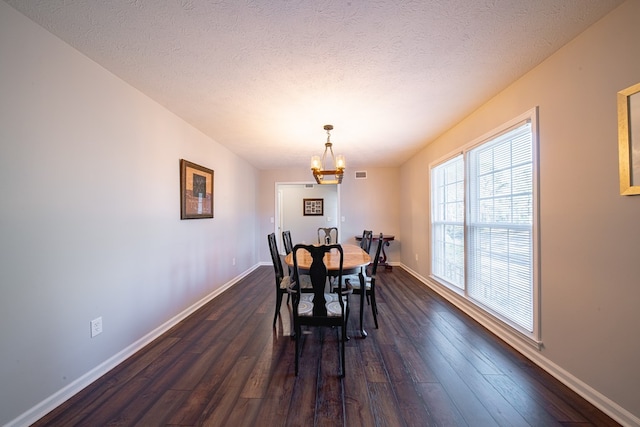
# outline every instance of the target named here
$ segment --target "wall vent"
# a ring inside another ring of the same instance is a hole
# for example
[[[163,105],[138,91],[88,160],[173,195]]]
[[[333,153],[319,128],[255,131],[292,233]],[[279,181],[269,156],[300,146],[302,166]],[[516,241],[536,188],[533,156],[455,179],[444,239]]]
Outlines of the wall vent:
[[[314,184],[305,184],[305,189],[312,189],[314,188]]]
[[[355,179],[367,179],[367,171],[355,171]]]

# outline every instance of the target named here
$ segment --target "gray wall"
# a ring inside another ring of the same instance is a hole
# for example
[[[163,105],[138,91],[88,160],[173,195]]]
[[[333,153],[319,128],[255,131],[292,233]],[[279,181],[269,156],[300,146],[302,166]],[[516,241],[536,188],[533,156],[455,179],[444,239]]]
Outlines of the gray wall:
[[[1,185],[0,224],[0,425],[4,425],[40,403],[44,409],[56,392],[77,390],[86,375],[95,375],[146,336],[254,266],[258,259],[254,242],[256,234],[256,169],[50,34],[0,0],[0,181]],[[181,221],[179,203],[179,158],[184,158],[215,170],[215,219]],[[89,328],[90,320],[102,316],[104,332],[92,339]]]
[[[292,240],[296,243],[313,244],[317,242],[317,228],[339,227],[338,210],[338,190],[337,185],[318,185],[314,184],[310,186],[303,184],[278,184],[281,200],[279,206],[278,215],[282,222],[282,230],[291,230]],[[303,215],[303,199],[323,199],[323,216]],[[279,250],[284,254],[284,246],[279,244]],[[281,233],[277,233],[278,242],[281,238]]]
[[[479,137],[532,107],[539,106],[540,161],[541,327],[543,349],[539,352],[518,342],[517,337],[507,337],[511,342],[584,395],[589,396],[630,424],[640,424],[640,338],[637,330],[640,323],[640,196],[619,196],[616,92],[640,82],[640,24],[640,2],[633,0],[625,3],[425,148],[401,168],[401,204],[402,262],[425,279],[429,274],[429,165],[456,148]]]

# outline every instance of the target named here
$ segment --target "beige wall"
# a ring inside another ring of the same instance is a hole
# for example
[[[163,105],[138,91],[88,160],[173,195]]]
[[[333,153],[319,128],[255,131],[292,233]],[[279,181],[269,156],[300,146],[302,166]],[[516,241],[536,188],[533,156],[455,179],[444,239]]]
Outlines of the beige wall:
[[[624,197],[619,195],[616,92],[640,81],[640,26],[636,23],[640,17],[640,2],[632,0],[625,3],[428,146],[401,168],[401,206],[402,262],[423,277],[429,276],[429,220],[428,216],[429,186],[428,165],[458,147],[477,138],[530,108],[539,106],[541,326],[543,349],[538,353],[531,349],[533,356],[548,369],[611,410],[620,412],[620,418],[631,424],[640,422],[640,341],[637,328],[640,323],[640,196]]]
[[[358,168],[358,170],[367,170],[367,180],[355,180],[354,175],[355,169],[346,171],[343,183],[339,186],[340,210],[340,216],[345,218],[340,224],[340,242],[356,244],[355,236],[362,234],[363,228],[371,229],[376,233],[382,232],[395,235],[396,239],[388,248],[389,262],[400,262],[400,249],[402,245],[402,238],[400,230],[399,168]],[[276,231],[275,224],[270,223],[270,218],[275,216],[275,182],[303,182],[314,183],[310,170],[304,166],[282,170],[265,170],[260,172],[258,195],[258,205],[260,234],[259,238],[260,258],[263,262],[270,262],[266,238],[267,234]]]

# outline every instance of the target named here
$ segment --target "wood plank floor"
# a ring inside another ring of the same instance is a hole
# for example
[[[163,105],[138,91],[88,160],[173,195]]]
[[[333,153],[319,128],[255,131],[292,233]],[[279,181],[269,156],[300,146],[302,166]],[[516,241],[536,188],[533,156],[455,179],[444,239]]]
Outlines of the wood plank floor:
[[[365,340],[358,334],[359,297],[353,298],[346,355],[346,378],[339,379],[338,334],[334,328],[315,328],[303,331],[300,376],[294,377],[294,343],[291,338],[290,307],[283,303],[281,321],[272,329],[272,319],[275,302],[273,267],[259,267],[240,282],[39,421],[35,426],[395,426],[613,426],[618,424],[513,350],[398,267],[380,273],[378,284],[379,329],[374,329],[370,308],[366,307],[365,326],[369,335]]]

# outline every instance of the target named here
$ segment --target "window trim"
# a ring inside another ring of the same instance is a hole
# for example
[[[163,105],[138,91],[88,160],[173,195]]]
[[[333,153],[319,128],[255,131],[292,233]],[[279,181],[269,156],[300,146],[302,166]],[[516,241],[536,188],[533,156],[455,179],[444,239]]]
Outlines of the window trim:
[[[522,337],[530,344],[540,349],[542,344],[540,318],[541,311],[540,260],[539,171],[539,131],[538,118],[539,110],[537,106],[524,112],[467,143],[451,151],[429,164],[429,204],[432,200],[432,171],[434,167],[441,165],[461,154],[463,157],[466,182],[468,172],[467,157],[469,151],[509,131],[527,121],[531,122],[532,154],[532,196],[533,200],[532,225],[532,267],[533,331],[529,332],[469,296],[466,279],[462,290],[433,274],[433,252],[433,211],[429,208],[429,275],[430,279],[463,300],[465,305],[470,305],[474,311],[478,310],[487,315],[488,321],[495,322]],[[468,244],[467,224],[469,189],[465,182],[465,224],[464,245]],[[465,258],[465,278],[468,267]]]

